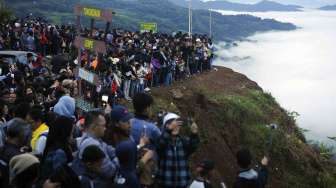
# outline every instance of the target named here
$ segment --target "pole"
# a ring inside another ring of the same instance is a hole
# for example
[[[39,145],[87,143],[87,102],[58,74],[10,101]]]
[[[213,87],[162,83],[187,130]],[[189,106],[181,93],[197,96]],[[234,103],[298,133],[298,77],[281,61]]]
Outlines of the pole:
[[[191,17],[190,15],[191,18],[191,22],[190,20],[191,26],[190,25],[191,30],[191,37],[192,39],[193,27],[193,12],[191,7],[190,12]],[[193,0],[189,0],[191,1]]]
[[[191,13],[191,9],[192,3],[191,5],[192,1],[190,0],[189,1],[189,10],[188,8],[189,14],[188,13],[189,17],[189,37],[191,37],[191,26],[192,28],[191,23],[191,18],[192,20]]]
[[[212,38],[212,12],[210,8],[209,10],[210,16],[209,20],[210,18],[209,25],[209,37]]]

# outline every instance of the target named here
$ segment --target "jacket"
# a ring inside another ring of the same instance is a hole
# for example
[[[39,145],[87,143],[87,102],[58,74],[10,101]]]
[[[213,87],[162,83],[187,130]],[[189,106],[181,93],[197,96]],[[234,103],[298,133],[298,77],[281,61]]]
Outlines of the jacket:
[[[64,165],[67,165],[68,161],[66,154],[62,149],[56,149],[58,150],[50,151],[45,157],[45,158],[42,163],[42,168],[41,173],[42,179],[45,179],[51,174],[58,168]]]
[[[241,170],[238,175],[234,184],[234,188],[264,188],[267,182],[268,173],[266,168],[264,167],[262,167],[258,172],[253,169]]]
[[[119,174],[126,179],[126,181],[125,185],[130,188],[140,188],[140,184],[136,174],[137,156],[137,147],[135,143],[135,142],[130,139],[119,142],[116,147],[116,154],[119,160],[120,164]]]
[[[186,187],[189,185],[190,177],[189,166],[188,161],[191,154],[196,150],[198,146],[200,141],[198,135],[191,135],[187,137],[183,137],[179,136],[176,137],[174,142],[171,135],[166,131],[165,131],[160,138],[158,144],[157,149],[159,157],[159,171],[158,176],[159,184],[164,187]]]
[[[139,145],[140,140],[142,136],[142,135],[146,135],[151,141],[153,143],[158,140],[161,134],[161,132],[159,128],[153,123],[150,122],[145,119],[148,119],[144,116],[135,115],[137,116],[131,120],[131,135],[137,145]],[[154,148],[149,148],[152,149]]]
[[[81,160],[79,163],[73,163],[71,166],[71,167],[78,176],[80,180],[81,184],[81,188],[108,188],[108,184],[109,182],[98,174],[90,171],[84,164]]]
[[[112,146],[108,145],[99,138],[94,137],[94,136],[89,134],[85,134],[79,141],[78,146],[78,153],[76,157],[75,161],[78,162],[82,159],[82,155],[86,147],[93,145],[95,145],[99,147],[104,153],[106,157],[103,161],[102,168],[101,166],[102,172],[102,176],[106,178],[110,178],[114,177],[119,166],[119,162],[115,154],[115,150]]]
[[[47,125],[44,123],[43,123],[34,131],[33,131],[32,135],[31,146],[32,150],[36,152],[36,154],[42,154],[44,150],[46,143],[47,134],[49,129]]]

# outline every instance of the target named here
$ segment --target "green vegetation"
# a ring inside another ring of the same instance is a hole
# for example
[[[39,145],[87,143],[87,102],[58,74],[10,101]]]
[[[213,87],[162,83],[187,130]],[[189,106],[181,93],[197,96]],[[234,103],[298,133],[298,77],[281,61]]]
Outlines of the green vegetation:
[[[12,18],[12,13],[8,8],[6,5],[4,0],[0,0],[0,23],[3,23],[9,20],[10,20],[11,16]]]
[[[47,0],[24,1],[20,0],[7,0],[10,7],[15,11],[16,15],[20,17],[25,16],[30,13],[37,16],[43,16],[59,23],[67,23],[74,20],[74,16],[72,16],[73,6],[80,1],[81,4],[92,5],[96,7],[109,8],[113,9],[116,13],[112,26],[134,30],[139,30],[139,22],[153,22],[158,23],[158,28],[159,32],[165,32],[170,33],[178,31],[188,31],[188,12],[186,8],[180,7],[166,0],[107,0],[93,1],[95,0],[61,0],[57,1]],[[270,19],[263,19],[248,15],[224,16],[218,13],[213,13],[213,35],[216,40],[239,40],[258,32],[274,30],[292,30],[297,28],[293,24],[287,23],[283,23]],[[209,12],[205,10],[193,10],[193,31],[198,33],[209,34]]]
[[[156,105],[153,110],[157,112],[160,109],[167,109],[184,114],[191,114],[197,121],[205,124],[201,134],[203,146],[200,155],[215,150],[219,160],[225,159],[226,163],[235,163],[233,158],[230,162],[230,158],[241,146],[248,147],[255,155],[255,164],[265,155],[271,157],[270,174],[270,187],[321,188],[327,188],[336,187],[336,171],[335,164],[330,161],[332,149],[325,145],[318,145],[318,152],[312,145],[307,144],[302,132],[296,125],[296,119],[298,115],[296,112],[288,112],[281,108],[272,95],[259,90],[251,89],[246,89],[241,93],[236,93],[230,94],[214,91],[203,85],[204,86],[188,86],[193,87],[191,96],[186,94],[185,99],[177,101],[168,96],[155,95]],[[277,124],[278,128],[274,129],[269,125],[273,123]],[[221,150],[226,151],[232,151],[232,154],[225,153],[220,153]],[[229,185],[233,180],[227,179]],[[227,166],[224,170],[229,171]],[[203,99],[199,101],[200,95]],[[192,104],[193,109],[189,110]],[[233,170],[231,174],[236,173]],[[225,173],[221,176],[227,176]],[[213,150],[210,148],[217,148]]]

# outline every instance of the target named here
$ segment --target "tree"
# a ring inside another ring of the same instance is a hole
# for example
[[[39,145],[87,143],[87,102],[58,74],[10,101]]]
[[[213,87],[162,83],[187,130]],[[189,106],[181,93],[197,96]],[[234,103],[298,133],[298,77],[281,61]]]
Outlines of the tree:
[[[4,0],[0,0],[0,23],[4,23],[8,21],[8,19],[9,21],[12,15],[12,13],[8,8],[8,6],[7,8]]]

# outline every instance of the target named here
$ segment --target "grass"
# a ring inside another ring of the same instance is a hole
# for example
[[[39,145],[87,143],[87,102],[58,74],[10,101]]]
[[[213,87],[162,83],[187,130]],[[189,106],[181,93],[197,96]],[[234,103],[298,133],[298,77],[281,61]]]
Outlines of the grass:
[[[209,100],[212,102],[223,105],[222,115],[226,118],[224,118],[228,123],[245,124],[271,123],[275,122],[267,122],[268,118],[267,117],[267,113],[272,111],[276,103],[274,99],[270,94],[266,94],[260,91],[251,90],[245,95],[233,95],[229,96],[221,94],[211,94],[206,96],[210,96]]]
[[[212,103],[220,104],[221,107],[216,114],[220,121],[225,121],[226,124],[232,124],[240,127],[240,137],[241,145],[249,148],[254,154],[256,163],[265,155],[269,156],[274,162],[271,166],[272,169],[278,168],[284,170],[279,172],[273,170],[271,174],[275,177],[279,178],[283,187],[296,187],[294,188],[318,187],[327,188],[336,187],[336,177],[334,173],[329,173],[335,171],[334,167],[327,170],[325,165],[320,164],[329,159],[333,150],[325,145],[319,145],[320,151],[320,156],[312,151],[309,146],[305,144],[305,139],[303,135],[303,131],[296,126],[296,120],[299,114],[295,112],[289,112],[281,108],[271,94],[260,91],[251,90],[242,95],[228,95],[215,93],[211,94],[204,89],[200,92],[208,92],[206,95]],[[270,129],[267,125],[271,123],[275,123],[279,125],[279,129]]]

